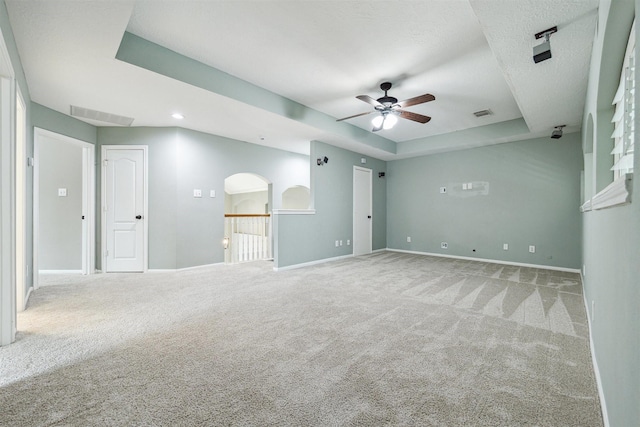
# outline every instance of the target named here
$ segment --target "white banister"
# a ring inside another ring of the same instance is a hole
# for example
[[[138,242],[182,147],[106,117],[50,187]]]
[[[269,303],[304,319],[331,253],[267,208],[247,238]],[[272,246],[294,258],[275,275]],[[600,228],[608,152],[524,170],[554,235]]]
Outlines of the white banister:
[[[225,238],[228,243],[225,252],[225,263],[233,263],[271,259],[271,223],[269,214],[225,214]]]

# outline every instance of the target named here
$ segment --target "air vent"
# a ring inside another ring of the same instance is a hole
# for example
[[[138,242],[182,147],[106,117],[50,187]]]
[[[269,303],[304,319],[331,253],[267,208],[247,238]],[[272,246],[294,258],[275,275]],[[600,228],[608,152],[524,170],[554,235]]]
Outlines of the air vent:
[[[487,109],[483,110],[482,110],[472,113],[477,117],[481,117],[491,115],[493,114],[491,110]]]
[[[71,105],[71,115],[75,117],[88,119],[101,122],[106,123],[123,126],[131,126],[134,119],[129,117],[121,116],[109,113],[98,111]]]

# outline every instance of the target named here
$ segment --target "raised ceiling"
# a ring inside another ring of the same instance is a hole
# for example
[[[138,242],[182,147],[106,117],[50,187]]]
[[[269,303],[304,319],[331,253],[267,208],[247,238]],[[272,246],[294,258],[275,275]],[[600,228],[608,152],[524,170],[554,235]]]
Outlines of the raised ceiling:
[[[300,153],[308,153],[309,141],[318,140],[387,160],[548,135],[556,125],[567,125],[566,131],[577,131],[581,125],[598,0],[456,0],[384,1],[359,0],[339,1],[112,1],[6,0],[6,4],[33,101],[68,115],[72,105],[135,119],[132,126],[178,126]],[[378,85],[385,80],[394,83],[390,94],[401,100],[430,92],[437,100],[406,109],[433,117],[427,125],[401,120],[394,129],[371,133],[371,114],[336,124],[335,119],[367,111],[372,107],[354,98],[358,95],[382,96]],[[532,58],[534,34],[557,24],[558,32],[551,37],[552,59],[535,65]],[[489,108],[494,114],[478,118],[472,113]],[[180,122],[170,116],[177,110],[186,116]],[[108,124],[84,119],[99,126]]]

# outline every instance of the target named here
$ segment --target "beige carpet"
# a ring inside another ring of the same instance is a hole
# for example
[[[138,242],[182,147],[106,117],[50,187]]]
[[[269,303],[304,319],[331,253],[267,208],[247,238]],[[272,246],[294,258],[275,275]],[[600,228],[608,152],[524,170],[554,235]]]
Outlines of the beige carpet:
[[[574,274],[386,252],[296,270],[276,273],[268,262],[229,266],[216,266],[174,273],[114,274],[88,276],[46,276],[42,281],[48,283],[32,295],[28,310],[18,316],[19,331],[17,343],[0,349],[0,425],[7,426],[361,426],[603,426],[590,356],[587,327],[579,276]]]

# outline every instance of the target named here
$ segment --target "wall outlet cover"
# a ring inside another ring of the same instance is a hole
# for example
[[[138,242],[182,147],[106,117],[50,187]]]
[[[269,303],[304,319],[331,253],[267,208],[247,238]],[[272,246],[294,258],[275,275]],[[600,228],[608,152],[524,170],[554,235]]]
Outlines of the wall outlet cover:
[[[441,242],[441,249],[448,249],[448,243],[446,242]]]
[[[409,236],[408,235],[406,241],[409,243],[411,243],[411,237]]]
[[[530,245],[529,248],[529,252],[531,253],[535,253],[536,249],[534,245]]]
[[[503,246],[503,250],[505,250],[505,251],[509,249],[509,247],[508,243],[504,243]]]
[[[201,189],[194,189],[193,192],[193,197],[198,198],[202,197],[202,193]]]
[[[61,197],[66,197],[67,195],[67,189],[65,188],[58,188],[58,196]]]

